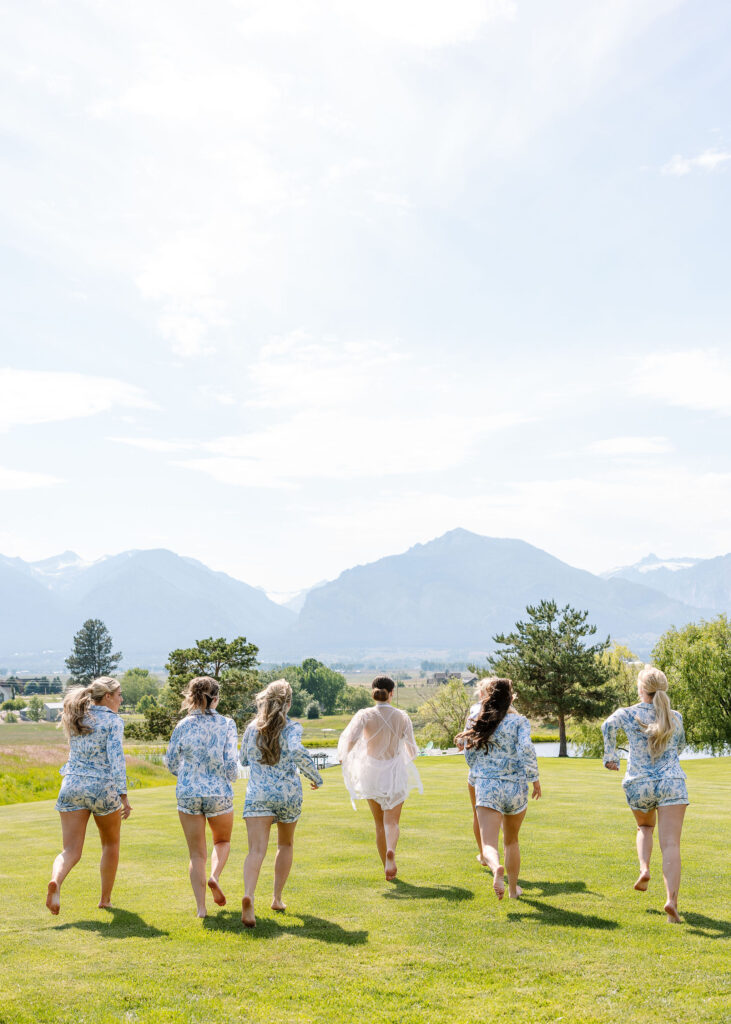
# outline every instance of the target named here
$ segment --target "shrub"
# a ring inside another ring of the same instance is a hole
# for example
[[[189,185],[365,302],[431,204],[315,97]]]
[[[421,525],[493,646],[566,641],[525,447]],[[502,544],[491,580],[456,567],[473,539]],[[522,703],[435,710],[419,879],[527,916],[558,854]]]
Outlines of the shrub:
[[[15,698],[13,699],[4,701],[0,707],[1,710],[10,711],[15,711],[20,710],[26,707],[27,703],[23,698]]]
[[[321,716],[321,711],[319,703],[317,701],[313,701],[307,705],[306,711],[306,715],[308,719],[319,719]]]
[[[5,723],[17,723],[18,719],[17,715],[12,710],[8,710],[5,717]]]

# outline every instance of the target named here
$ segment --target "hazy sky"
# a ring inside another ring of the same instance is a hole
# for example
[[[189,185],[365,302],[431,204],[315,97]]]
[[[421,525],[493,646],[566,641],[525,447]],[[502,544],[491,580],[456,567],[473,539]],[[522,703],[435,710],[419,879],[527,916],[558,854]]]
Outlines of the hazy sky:
[[[0,380],[0,553],[38,559],[68,548],[91,558],[133,547],[167,547],[273,591],[292,590],[461,526],[486,535],[520,537],[578,566],[598,571],[648,554],[709,556],[731,551],[731,343],[730,338],[731,4],[697,0],[264,0],[125,0],[11,1],[4,21],[0,89],[0,174],[2,349]]]

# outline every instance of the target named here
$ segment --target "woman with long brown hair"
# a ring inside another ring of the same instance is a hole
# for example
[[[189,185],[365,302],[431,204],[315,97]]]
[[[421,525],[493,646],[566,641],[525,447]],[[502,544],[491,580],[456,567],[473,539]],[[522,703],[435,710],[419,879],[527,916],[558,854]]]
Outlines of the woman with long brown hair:
[[[682,718],[679,712],[672,710],[667,693],[668,682],[664,672],[648,664],[639,672],[637,684],[640,702],[628,708],[619,708],[603,724],[604,748],[604,765],[608,770],[618,771],[620,761],[616,743],[618,729],[623,728],[629,740],[629,756],[623,786],[628,804],[637,822],[636,842],[640,873],[633,887],[639,891],[647,891],[650,880],[650,859],[652,851],[654,827],[657,821],[661,849],[666,896],[664,908],[669,923],[681,924],[677,906],[681,871],[680,840],[686,807],[689,803],[685,775],[679,763],[679,754],[686,744]]]
[[[530,737],[530,725],[527,719],[512,710],[513,690],[511,679],[492,677],[486,681],[479,713],[468,721],[467,728],[455,739],[463,747],[475,787],[477,819],[479,823],[483,853],[493,874],[493,889],[499,900],[503,899],[505,888],[504,874],[507,870],[509,898],[518,898],[522,893],[518,883],[520,864],[519,831],[527,810],[528,796],[528,783],[532,781],[532,797],[537,800],[541,795],[536,756]],[[506,867],[500,864],[498,848],[499,832],[502,824]]]
[[[165,757],[165,765],[177,777],[176,794],[179,817],[190,853],[189,875],[197,907],[197,917],[206,917],[206,888],[210,889],[215,904],[225,906],[226,899],[219,882],[220,875],[228,859],[233,822],[233,782],[238,776],[236,725],[233,719],[220,715],[216,710],[219,700],[219,683],[211,677],[201,676],[190,680],[180,709],[189,712],[175,727]],[[207,855],[206,822],[211,829],[213,844],[210,874],[206,880]]]
[[[268,846],[272,823],[277,822],[277,850],[274,867],[274,889],[271,909],[284,912],[283,891],[292,866],[294,833],[302,808],[302,787],[299,771],[310,780],[312,790],[319,788],[323,782],[312,758],[301,743],[302,726],[289,720],[287,713],[291,704],[292,691],[288,681],[281,679],[273,682],[256,695],[257,715],[245,730],[240,749],[240,763],[250,769],[243,815],[247,825],[248,853],[244,866],[244,896],[242,902],[242,923],[247,927],[255,927],[254,897],[260,871]]]
[[[107,910],[111,905],[111,896],[118,866],[121,823],[132,811],[127,798],[126,768],[122,742],[124,725],[118,713],[123,700],[119,680],[103,675],[85,687],[79,686],[68,690],[64,698],[61,723],[69,741],[69,758],[60,771],[63,779],[56,807],[61,817],[63,849],[54,862],[51,879],[47,889],[46,906],[53,915],[59,914],[61,885],[70,871],[81,858],[89,818],[93,814],[102,844],[100,867],[101,881],[101,894],[98,906]]]

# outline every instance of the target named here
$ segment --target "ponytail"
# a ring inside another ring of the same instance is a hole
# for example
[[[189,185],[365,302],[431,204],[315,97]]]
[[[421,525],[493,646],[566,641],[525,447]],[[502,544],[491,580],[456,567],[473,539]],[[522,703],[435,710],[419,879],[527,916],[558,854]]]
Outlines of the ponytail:
[[[509,678],[491,677],[480,684],[481,709],[465,730],[459,734],[455,739],[467,748],[482,749],[489,751],[490,739],[498,726],[509,712],[513,698],[512,682]]]
[[[77,686],[67,691],[63,703],[61,723],[67,737],[89,735],[94,731],[91,725],[83,721],[92,703],[99,704],[106,694],[115,692],[121,686],[117,680],[109,676],[103,676],[93,680],[87,687]]]
[[[261,762],[266,765],[275,765],[279,762],[281,750],[280,736],[287,721],[287,712],[291,703],[292,691],[289,683],[284,679],[274,681],[256,695],[257,713],[254,724],[258,732],[257,743],[261,756]]]
[[[655,715],[655,721],[642,727],[647,739],[653,761],[664,752],[675,729],[675,723],[671,713],[671,706],[667,692],[668,682],[664,673],[653,666],[645,666],[638,675],[638,682],[641,688],[651,697]]]
[[[219,683],[211,677],[201,676],[191,679],[183,695],[183,701],[181,705],[181,711],[199,710],[207,714],[211,714],[211,704],[219,695],[220,690]]]

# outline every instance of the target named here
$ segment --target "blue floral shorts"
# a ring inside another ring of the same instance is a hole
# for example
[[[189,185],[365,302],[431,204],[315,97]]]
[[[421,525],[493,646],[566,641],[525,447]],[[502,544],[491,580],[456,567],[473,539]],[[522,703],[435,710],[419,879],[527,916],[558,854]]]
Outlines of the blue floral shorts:
[[[265,792],[262,788],[249,786],[246,796],[243,817],[257,817],[272,816],[277,822],[290,823],[297,821],[301,815],[302,803],[302,793],[301,786],[298,781],[296,786],[282,786],[280,792]]]
[[[477,776],[475,781],[476,805],[493,809],[507,815],[517,814],[526,809],[528,801],[528,784],[526,779],[512,779],[486,778]]]
[[[682,778],[641,778],[622,783],[629,807],[634,810],[647,812],[661,806],[685,805],[689,803],[686,781]]]
[[[227,794],[217,795],[205,795],[177,794],[177,808],[179,812],[194,815],[203,815],[207,818],[219,816],[233,811],[233,804],[231,796]]]
[[[67,775],[63,779],[55,809],[62,813],[85,809],[96,815],[103,816],[121,810],[122,804],[116,787],[112,781],[107,779],[99,780],[86,777]]]

